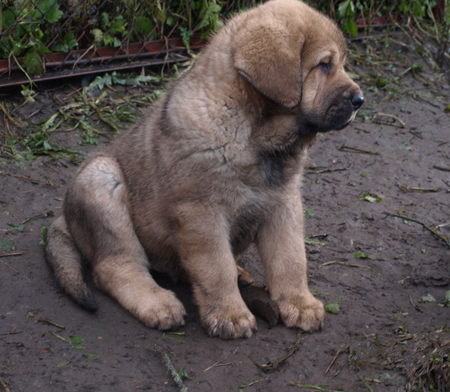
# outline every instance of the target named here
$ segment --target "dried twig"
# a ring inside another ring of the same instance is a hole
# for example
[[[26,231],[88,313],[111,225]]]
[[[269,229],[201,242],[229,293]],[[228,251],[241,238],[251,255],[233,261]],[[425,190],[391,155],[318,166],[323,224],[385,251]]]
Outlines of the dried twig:
[[[41,318],[36,318],[35,317],[30,311],[27,316],[27,318],[30,317],[34,317],[36,321],[51,325],[57,327],[61,329],[65,329],[65,327],[59,324],[53,322],[47,319]]]
[[[415,309],[423,313],[423,310],[415,305],[414,303],[411,295],[409,295],[409,298],[412,305]]]
[[[396,217],[404,219],[417,223],[421,225],[428,230],[434,235],[442,240],[450,247],[450,241],[449,241],[431,228],[425,224],[418,220],[401,215],[397,214],[390,213],[386,213],[390,216]]]
[[[449,183],[446,181],[442,179],[442,181],[443,181],[446,186],[447,184],[447,186],[449,189],[447,191],[448,194],[450,191],[450,183]]]
[[[24,127],[19,123],[12,117],[11,116],[8,111],[4,104],[5,103],[0,103],[0,108],[11,123],[13,123],[15,126],[24,131],[26,131],[25,127]]]
[[[344,171],[347,169],[345,168],[340,168],[332,169],[326,168],[328,169],[319,170],[309,169],[306,174],[318,174],[332,172]]]
[[[7,263],[3,261],[0,259],[0,263],[4,264],[16,273],[18,273],[20,272],[16,270]]]
[[[3,135],[1,136],[13,138],[13,135],[9,127],[8,121],[5,112],[4,115],[4,120],[5,128],[7,132],[8,135]]]
[[[326,248],[332,251],[339,253],[345,254],[349,253],[348,251],[339,249],[326,245]]]
[[[215,363],[209,367],[204,370],[204,372],[206,372],[211,369],[216,367],[227,366],[232,365],[232,363],[225,363],[225,364],[223,363],[217,362]]]
[[[17,253],[1,254],[0,253],[0,258],[5,257],[10,257],[23,255],[23,252],[17,252]]]
[[[23,176],[21,175],[7,174],[8,176],[17,178],[29,181],[33,183],[43,183],[50,186],[55,189],[56,189],[56,186],[48,180],[47,182],[29,177]]]
[[[3,336],[14,335],[23,333],[24,331],[17,331],[5,333],[0,334],[0,336]]]
[[[431,192],[437,192],[441,189],[439,188],[427,188],[411,187],[400,185],[398,185],[400,189],[406,192],[407,191],[412,191]]]
[[[376,122],[377,118],[377,116],[382,117],[386,117],[391,118],[398,122],[399,123],[401,128],[406,128],[406,124],[396,116],[390,114],[379,112],[373,117],[372,121]],[[382,123],[384,125],[389,125],[397,127],[400,127],[394,123],[389,123],[378,120],[378,123]]]
[[[416,137],[422,139],[423,141],[423,137],[419,134],[418,133],[411,130],[409,132]]]
[[[44,218],[53,217],[54,215],[53,211],[46,211],[48,212],[43,212],[28,218],[21,222],[22,225],[34,219],[42,217]]]
[[[442,167],[434,165],[433,164],[433,168],[443,171],[448,172],[450,172],[450,168]]]
[[[0,383],[4,389],[5,391],[6,392],[11,392],[7,385],[0,376]]]
[[[262,364],[258,363],[251,355],[249,357],[255,365],[259,368],[264,372],[277,368],[280,364],[287,360],[290,357],[299,349],[300,345],[303,340],[303,332],[300,332],[297,337],[297,339],[294,345],[288,350],[287,354],[284,355],[272,361],[266,362],[268,363]]]
[[[169,371],[174,381],[180,389],[180,392],[187,392],[188,388],[184,386],[183,382],[180,376],[172,364],[169,357],[166,353],[164,353],[161,347],[159,347],[155,346],[154,351],[158,353],[160,356],[163,363]]]
[[[374,271],[373,268],[367,266],[355,264],[347,263],[339,261],[330,261],[322,264],[320,265],[322,266],[326,266],[330,265],[337,264],[350,267],[361,268],[365,268]]]
[[[117,127],[117,126],[107,119],[103,117],[100,110],[91,100],[87,100],[87,101],[91,107],[95,110],[100,120],[102,121],[112,128],[116,133],[120,134],[120,130]]]
[[[366,150],[364,150],[352,147],[344,145],[340,146],[342,147],[337,147],[337,149],[341,151],[346,149],[349,150],[361,153],[373,155],[381,155],[380,153]]]
[[[343,352],[342,349],[339,349],[335,356],[328,367],[324,374],[324,376],[329,372],[332,366],[337,359],[339,355]]]
[[[70,341],[59,335],[52,331],[49,331],[50,333],[51,334],[58,338],[59,339],[64,341],[70,344]]]

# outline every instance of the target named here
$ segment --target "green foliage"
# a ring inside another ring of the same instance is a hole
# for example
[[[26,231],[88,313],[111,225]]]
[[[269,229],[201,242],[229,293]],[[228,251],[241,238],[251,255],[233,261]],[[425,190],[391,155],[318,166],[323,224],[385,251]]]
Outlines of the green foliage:
[[[181,35],[183,43],[188,50],[190,49],[190,39],[193,34],[193,32],[192,31],[188,31],[188,29],[184,27],[180,27],[181,33]]]
[[[45,226],[41,228],[41,241],[38,243],[41,245],[45,245],[47,240],[47,227]]]
[[[369,259],[367,258],[371,259],[371,257],[367,254],[361,251],[357,251],[353,253],[357,258],[364,259]]]
[[[206,38],[223,25],[223,20],[235,13],[265,1],[243,0],[232,2],[221,0],[173,0],[169,2],[160,0],[125,0],[118,2],[99,2],[95,0],[84,3],[84,8],[71,6],[72,2],[61,2],[53,0],[21,1],[5,0],[0,23],[0,58],[6,59],[14,56],[23,58],[22,66],[30,76],[39,75],[43,72],[43,57],[46,53],[57,52],[67,53],[77,49],[88,49],[88,45],[118,47],[124,44],[167,38],[170,32],[170,37],[181,37],[185,47],[189,50],[191,38],[198,33],[202,40]],[[308,1],[310,5],[326,13],[337,21],[344,32],[354,36],[358,35],[356,19],[361,17],[369,20],[376,16],[413,16],[416,20],[433,19],[431,10],[436,4],[436,0],[387,0],[379,4],[370,0],[321,0]],[[450,24],[450,11],[446,16]],[[82,37],[88,32],[88,39]]]
[[[381,202],[382,200],[382,198],[380,197],[375,197],[368,193],[364,193],[361,198],[360,200],[368,201],[368,202],[372,203]]]
[[[332,302],[330,303],[326,303],[324,306],[326,312],[333,314],[339,314],[340,310],[339,303],[337,302]]]
[[[37,47],[33,45],[30,49],[26,54],[24,58],[24,62],[27,73],[31,76],[41,75],[43,72],[43,65],[41,56],[39,51]]]
[[[356,37],[358,34],[358,29],[356,23],[354,19],[356,12],[356,8],[354,2],[351,0],[345,0],[339,4],[338,9],[338,16],[344,20],[345,22],[341,27],[344,32],[347,32]]]
[[[78,44],[75,38],[74,32],[69,32],[68,34],[64,35],[63,40],[63,44],[58,44],[56,47],[56,51],[61,51],[66,53],[75,48],[79,45]]]
[[[5,237],[0,240],[0,249],[2,249],[6,252],[8,252],[16,250],[16,248],[14,244],[10,241],[9,241],[7,237]]]
[[[44,0],[39,3],[34,13],[33,19],[36,21],[40,21],[45,18],[49,23],[55,23],[63,16],[63,12],[59,9],[58,0]]]
[[[35,102],[34,95],[37,93],[29,87],[24,85],[21,85],[22,89],[21,94],[25,97],[26,101],[31,102]]]
[[[99,90],[103,90],[106,85],[111,86],[115,84],[131,86],[139,86],[143,83],[161,83],[165,78],[146,75],[141,75],[119,74],[115,71],[111,74],[107,73],[102,76],[98,76],[85,89],[87,93],[97,88]]]
[[[149,40],[153,40],[157,38],[157,34],[154,23],[152,22],[150,18],[145,15],[143,15],[137,22],[135,26],[135,31],[140,34],[142,34],[145,38]]]

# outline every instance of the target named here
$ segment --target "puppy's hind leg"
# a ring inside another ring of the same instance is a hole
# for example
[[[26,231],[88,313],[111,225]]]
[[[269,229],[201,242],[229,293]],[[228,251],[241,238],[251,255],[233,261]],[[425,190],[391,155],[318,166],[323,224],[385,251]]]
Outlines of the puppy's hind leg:
[[[184,324],[185,309],[174,293],[158,286],[149,273],[149,262],[133,228],[129,207],[127,187],[121,170],[116,160],[108,156],[97,156],[79,172],[66,196],[64,213],[68,220],[69,229],[78,248],[93,265],[94,280],[101,289],[108,293],[136,317],[148,326],[163,329],[171,329]]]
[[[67,293],[80,305],[91,312],[97,310],[97,305],[83,278],[83,265],[81,260],[81,256],[76,247],[67,228],[67,224],[64,215],[55,220],[48,230],[47,241],[45,250],[48,263],[54,272],[56,280],[61,288]]]

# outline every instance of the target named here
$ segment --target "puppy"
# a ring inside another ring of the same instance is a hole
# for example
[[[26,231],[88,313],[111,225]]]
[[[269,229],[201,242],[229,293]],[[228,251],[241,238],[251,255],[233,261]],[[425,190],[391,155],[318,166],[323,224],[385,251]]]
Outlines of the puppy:
[[[83,264],[91,266],[95,283],[146,325],[164,330],[184,325],[185,308],[173,293],[158,286],[149,272],[150,268],[174,274],[184,269],[190,278],[199,308],[201,323],[209,335],[227,339],[250,337],[257,327],[254,315],[248,309],[238,291],[236,257],[254,241],[264,266],[266,282],[272,299],[277,302],[284,325],[309,331],[320,328],[324,320],[324,306],[309,291],[307,281],[307,263],[303,238],[303,210],[299,186],[308,148],[314,143],[316,133],[342,129],[351,122],[364,100],[360,88],[345,73],[346,49],[342,32],[333,21],[298,0],[274,0],[236,16],[212,38],[193,68],[172,84],[166,96],[153,106],[135,127],[103,149],[87,158],[68,187],[64,201],[63,214],[50,226],[46,248],[47,259],[60,285],[75,301],[88,310],[96,310],[97,306],[83,279]]]

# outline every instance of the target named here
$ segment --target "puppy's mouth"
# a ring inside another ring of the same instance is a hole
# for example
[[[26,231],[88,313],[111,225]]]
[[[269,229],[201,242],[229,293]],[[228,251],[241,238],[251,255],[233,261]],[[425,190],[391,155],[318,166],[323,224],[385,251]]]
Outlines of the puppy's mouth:
[[[353,112],[349,120],[346,122],[341,126],[336,128],[337,131],[341,130],[348,126],[349,124],[353,122],[356,117],[358,110],[357,110]]]
[[[300,134],[304,135],[308,135],[320,133],[326,133],[334,130],[339,131],[347,127],[349,124],[353,122],[356,117],[358,110],[354,110],[356,111],[352,111],[350,117],[344,116],[333,119],[330,123],[320,124],[315,123],[315,121],[306,117],[298,118],[297,121],[297,128]],[[347,119],[344,118],[347,117]]]

